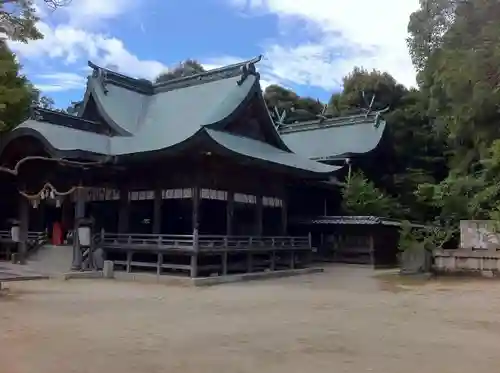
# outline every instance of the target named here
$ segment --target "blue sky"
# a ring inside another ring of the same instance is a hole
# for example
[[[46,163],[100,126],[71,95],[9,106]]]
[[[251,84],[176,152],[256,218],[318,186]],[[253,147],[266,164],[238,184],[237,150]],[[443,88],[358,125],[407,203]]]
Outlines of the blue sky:
[[[102,66],[107,66],[127,75],[152,79],[161,72],[188,58],[198,59],[206,68],[214,68],[263,54],[265,59],[258,65],[263,86],[275,83],[291,88],[301,95],[327,100],[331,93],[341,88],[341,80],[355,65],[387,71],[407,86],[414,84],[415,76],[405,45],[406,30],[409,14],[418,7],[418,0],[385,0],[379,3],[368,0],[251,0],[73,0],[69,6],[50,12],[41,0],[37,0],[41,20],[38,26],[46,38],[26,45],[12,44],[28,77],[47,95],[55,99],[57,106],[64,107],[71,101],[80,99],[85,88],[86,64],[89,59]],[[387,15],[387,9],[391,10],[391,22],[381,22]]]

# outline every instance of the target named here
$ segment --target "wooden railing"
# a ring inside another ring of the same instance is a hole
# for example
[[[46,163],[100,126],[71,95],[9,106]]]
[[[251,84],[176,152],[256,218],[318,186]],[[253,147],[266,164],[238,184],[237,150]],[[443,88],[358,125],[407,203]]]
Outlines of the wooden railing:
[[[167,270],[177,272],[189,272],[191,277],[195,277],[201,273],[210,274],[216,273],[224,275],[229,273],[284,269],[289,269],[302,264],[309,260],[312,249],[309,237],[292,237],[284,236],[264,237],[209,235],[199,235],[196,240],[194,235],[139,234],[127,233],[123,234],[103,232],[95,236],[96,247],[102,249],[107,260],[111,260],[118,266],[122,266],[127,272],[131,272],[133,268],[156,268],[156,273],[160,274]]]
[[[198,243],[200,250],[211,250],[217,248],[232,250],[249,249],[257,249],[261,248],[268,249],[272,248],[277,250],[281,249],[302,248],[306,249],[310,247],[309,237],[291,237],[287,236],[265,237],[241,236],[225,236],[201,235],[199,237]]]
[[[164,235],[142,234],[131,234],[109,233],[106,232],[96,235],[98,246],[110,247],[127,249],[128,248],[146,249],[151,248],[168,250],[169,249],[192,249],[194,244],[194,239],[192,235]]]
[[[12,241],[11,232],[10,230],[0,230],[0,258],[4,260],[10,260],[11,254],[17,252],[18,247],[16,243]],[[41,246],[47,243],[47,233],[43,231],[28,231],[26,245],[27,243],[27,254],[30,254]]]
[[[199,251],[211,251],[219,249],[226,250],[271,249],[279,250],[282,249],[309,249],[311,245],[309,237],[294,237],[284,236],[264,237],[242,236],[204,235],[199,235],[196,243],[194,235],[130,234],[109,233],[105,232],[95,236],[99,246],[121,248],[125,249],[129,248],[140,249],[183,250],[195,250],[197,245]]]

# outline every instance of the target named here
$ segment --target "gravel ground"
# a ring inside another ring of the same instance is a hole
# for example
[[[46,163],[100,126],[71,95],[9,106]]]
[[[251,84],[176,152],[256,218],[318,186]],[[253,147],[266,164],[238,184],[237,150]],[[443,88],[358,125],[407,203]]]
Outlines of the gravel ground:
[[[0,296],[0,373],[61,373],[214,372],[220,373],[259,372],[353,372],[408,373],[417,372],[462,373],[498,372],[500,361],[500,281],[431,281],[424,284],[413,281],[403,283],[388,275],[374,277],[372,271],[358,267],[339,266],[328,269],[326,273],[292,278],[225,285],[207,288],[193,288],[99,280],[60,281],[50,280],[11,284]]]

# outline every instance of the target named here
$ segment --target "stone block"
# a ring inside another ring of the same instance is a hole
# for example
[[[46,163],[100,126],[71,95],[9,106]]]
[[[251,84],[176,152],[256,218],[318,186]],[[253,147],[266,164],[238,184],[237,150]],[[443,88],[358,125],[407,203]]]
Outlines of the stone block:
[[[487,278],[491,278],[495,277],[495,275],[493,271],[489,270],[483,270],[481,273],[482,276]]]
[[[97,270],[103,270],[104,266],[104,253],[102,249],[103,248],[96,248],[93,253],[94,259],[94,263],[96,267]]]
[[[18,253],[15,253],[11,254],[11,263],[14,264],[18,264],[19,262],[19,255]]]
[[[114,278],[114,264],[112,261],[106,260],[107,261],[103,261],[103,277],[106,278],[111,279],[109,278]]]

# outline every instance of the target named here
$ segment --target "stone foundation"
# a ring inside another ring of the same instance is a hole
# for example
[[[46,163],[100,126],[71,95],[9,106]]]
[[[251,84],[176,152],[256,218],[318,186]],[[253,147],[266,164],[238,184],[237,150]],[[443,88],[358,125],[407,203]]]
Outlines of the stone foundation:
[[[112,278],[118,280],[152,283],[160,283],[172,285],[199,286],[206,286],[254,280],[278,278],[317,273],[324,272],[323,268],[315,267],[309,268],[249,273],[222,276],[204,277],[194,278],[166,275],[158,275],[147,273],[129,273],[121,271],[114,271],[111,278],[110,272],[106,275],[103,271],[75,272],[66,273],[63,278],[66,280],[75,279],[91,279]]]

